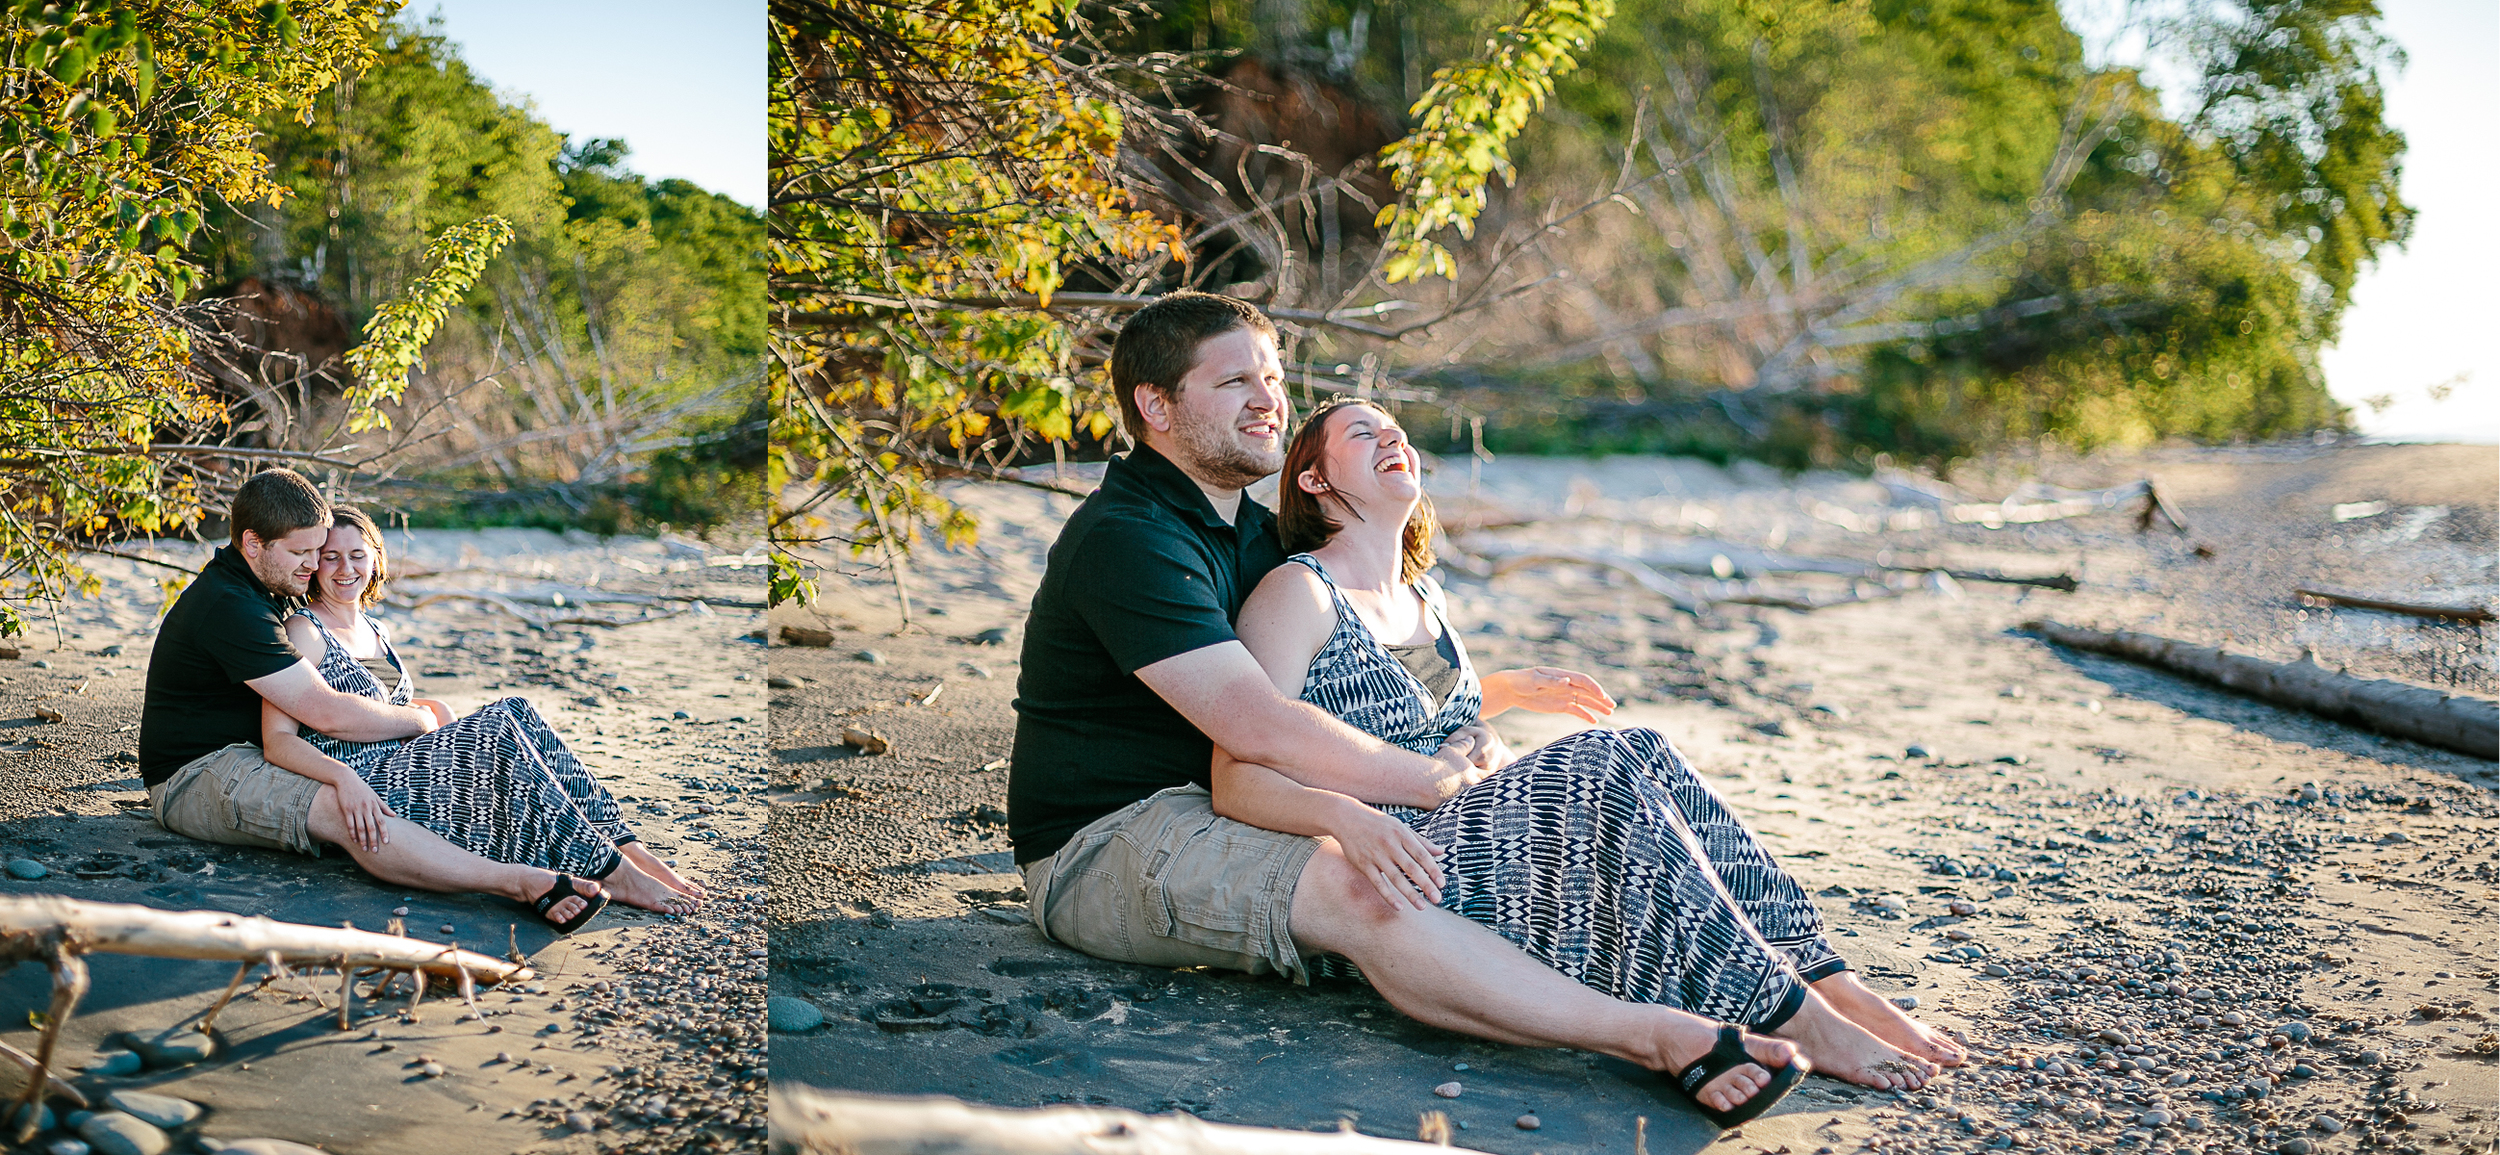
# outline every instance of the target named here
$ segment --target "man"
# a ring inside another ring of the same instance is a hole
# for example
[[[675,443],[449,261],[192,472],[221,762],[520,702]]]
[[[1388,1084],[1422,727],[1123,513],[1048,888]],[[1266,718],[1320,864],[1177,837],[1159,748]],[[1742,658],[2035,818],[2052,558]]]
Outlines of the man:
[[[1493,745],[1489,731],[1470,726],[1431,758],[1388,745],[1278,691],[1232,630],[1232,620],[1262,576],[1284,560],[1270,513],[1241,490],[1282,467],[1287,409],[1274,327],[1251,305],[1205,293],[1173,293],[1139,311],[1116,338],[1110,370],[1134,451],[1116,460],[1055,542],[1027,623],[1009,795],[1010,828],[1037,925],[1047,937],[1101,957],[1162,966],[1211,965],[1308,981],[1310,953],[1345,955],[1392,1004],[1419,1021],[1500,1041],[1603,1051],[1656,1070],[1679,1070],[1711,1049],[1710,1029],[1690,1014],[1613,1000],[1538,962],[1492,932],[1445,909],[1397,910],[1325,840],[1266,831],[1214,815],[1208,790],[1212,744],[1304,783],[1376,803],[1432,808],[1486,775],[1470,756]],[[1798,1054],[1845,1079],[1899,1085],[1876,1067],[1900,1054],[1814,999],[1750,1052],[1759,1064],[1740,1066],[1699,1090],[1716,1107],[1744,1100]]]
[[[287,642],[282,623],[308,588],[331,525],[331,506],[306,479],[288,469],[269,469],[244,482],[232,503],[230,539],[176,601],[160,626],[146,681],[139,741],[141,772],[160,826],[205,841],[318,855],[323,842],[342,846],[371,874],[386,881],[428,890],[490,892],[528,903],[554,887],[553,872],[481,859],[417,825],[387,816],[378,828],[351,829],[343,803],[373,792],[345,766],[332,762],[318,780],[269,763],[258,746],[263,698],[313,729],[357,742],[409,737],[436,729],[437,717],[425,708],[397,706],[333,689]],[[560,923],[586,907],[585,899],[570,896],[546,912]],[[596,885],[577,879],[574,886],[595,896]]]

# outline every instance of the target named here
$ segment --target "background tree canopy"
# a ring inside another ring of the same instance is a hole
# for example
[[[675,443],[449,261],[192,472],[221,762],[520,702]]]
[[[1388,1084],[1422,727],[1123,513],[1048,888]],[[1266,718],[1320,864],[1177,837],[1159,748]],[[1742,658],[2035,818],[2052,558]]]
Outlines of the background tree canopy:
[[[1358,0],[840,5],[787,0],[774,4],[774,291],[777,313],[776,537],[794,547],[830,543],[896,563],[922,524],[959,539],[973,529],[922,485],[929,476],[1118,449],[1100,379],[1107,337],[1126,308],[1185,284],[1261,302],[1284,324],[1303,389],[1363,391],[1427,408],[1416,428],[1448,428],[1454,443],[1562,451],[1665,450],[1830,465],[1886,453],[1938,462],[2037,437],[2076,445],[2282,436],[2345,425],[2317,367],[2359,267],[2409,229],[2398,187],[2403,141],[2381,118],[2379,74],[2394,62],[2370,0],[2212,0],[2137,27],[2183,88],[2157,94],[2131,68],[2097,67],[2049,0],[1616,0],[1477,0],[1431,5]]]
[[[463,299],[428,354],[429,368],[402,406],[389,493],[425,520],[537,521],[614,530],[651,524],[716,525],[753,511],[764,430],[757,397],[764,340],[759,214],[684,180],[649,181],[629,170],[621,141],[569,141],[524,108],[506,103],[469,71],[437,27],[402,23],[377,30],[369,67],[319,94],[303,118],[265,118],[259,126],[270,179],[292,193],[279,205],[229,201],[212,206],[193,253],[217,294],[266,283],[309,289],[353,330],[408,275],[422,241],[452,222],[490,214],[511,222],[516,239]],[[236,391],[251,396],[264,437],[299,449],[335,434],[318,387],[304,388],[295,366],[246,365]]]

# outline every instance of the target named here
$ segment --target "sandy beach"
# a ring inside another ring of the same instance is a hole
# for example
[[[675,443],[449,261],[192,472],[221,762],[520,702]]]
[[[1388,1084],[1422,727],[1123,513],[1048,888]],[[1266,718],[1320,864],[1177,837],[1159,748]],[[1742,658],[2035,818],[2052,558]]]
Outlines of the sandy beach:
[[[45,893],[174,909],[218,909],[316,925],[383,930],[401,909],[410,936],[527,958],[535,978],[481,994],[482,1022],[439,985],[411,1019],[404,983],[388,1001],[358,996],[352,1030],[338,1029],[336,977],[271,985],[238,999],[216,1022],[216,1055],[197,1066],[119,1077],[65,1072],[93,1098],[128,1087],[195,1101],[207,1111],[175,1139],[273,1137],[341,1152],[676,1151],[755,1149],[764,1124],[762,776],[755,772],[765,735],[759,574],[745,554],[705,543],[494,530],[392,532],[398,600],[452,597],[384,614],[423,691],[465,711],[510,694],[527,696],[618,796],[644,839],[715,896],[700,913],[677,919],[615,906],[568,939],[504,900],[386,889],[337,852],[319,859],[196,843],[155,826],[136,770],[136,730],[154,620],[165,603],[161,566],[91,556],[101,592],[63,602],[59,623],[39,622],[0,673],[0,854],[44,865],[45,878],[0,882],[8,894]],[[124,1031],[160,1031],[202,1013],[233,973],[231,965],[92,955],[93,987],[64,1033],[63,1058],[75,1066]],[[36,1035],[21,1012],[45,1007],[50,979],[30,962],[0,977],[0,999],[14,1022],[0,1037],[31,1051]],[[206,560],[200,547],[126,545],[125,551],[189,567]],[[610,627],[562,623],[569,616],[638,622]]]
[[[1215,1121],[1413,1138],[1422,1112],[1447,1111],[1461,1146],[1501,1152],[1754,1150],[1776,1152],[2129,1149],[2210,1153],[2491,1150],[2500,1131],[2495,1005],[2500,778],[2491,762],[2361,731],[2127,663],[2049,646],[2021,627],[2033,619],[2137,629],[2291,661],[2305,647],[2326,665],[2489,697],[2490,632],[2301,604],[2294,585],[2490,605],[2500,454],[2486,447],[2298,445],[1993,461],[1951,480],[1992,500],[2029,478],[2082,490],[2150,478],[2189,528],[2137,533],[2133,510],[2025,526],[1943,525],[1879,481],[1650,458],[1444,462],[1431,481],[1451,532],[1443,572],[1456,621],[1479,668],[1542,662],[1590,671],[1625,704],[1609,722],[1667,733],[1792,866],[1867,981],[1969,1041],[1974,1061],[1914,1094],[1873,1093],[1816,1077],[1770,1116],[1721,1134],[1633,1066],[1576,1052],[1498,1046],[1412,1024],[1366,988],[1104,964],[1042,941],[1026,921],[1003,825],[1017,642],[1044,553],[1074,497],[969,483],[950,491],[983,515],[977,549],[923,550],[911,573],[916,621],[901,629],[890,593],[870,581],[832,583],[819,607],[775,610],[772,621],[833,630],[830,647],[773,647],[770,938],[776,1081],[1014,1106],[1072,1102],[1190,1113]],[[1669,575],[1719,604],[1686,614],[1620,571],[1581,563],[1494,564],[1497,557],[1562,552],[1656,555],[1697,542],[1925,568],[2076,577],[2075,592],[1971,580]],[[1511,714],[1497,727],[1521,749],[1567,732],[1556,719]],[[1082,491],[1100,467],[1027,471]],[[842,739],[845,726],[874,731],[890,748],[873,756]],[[1822,604],[1811,612],[1722,600],[1747,594]],[[2385,508],[2339,521],[2337,505]]]

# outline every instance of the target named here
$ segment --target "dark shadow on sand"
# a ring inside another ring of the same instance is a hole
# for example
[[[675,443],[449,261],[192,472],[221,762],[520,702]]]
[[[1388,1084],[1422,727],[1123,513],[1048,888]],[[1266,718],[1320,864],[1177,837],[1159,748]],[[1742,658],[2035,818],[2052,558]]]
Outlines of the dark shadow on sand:
[[[1698,1152],[1721,1134],[1655,1076],[1628,1063],[1583,1052],[1506,1046],[1440,1030],[1406,1018],[1359,981],[1319,980],[1310,986],[1225,971],[1159,969],[1097,960],[1045,941],[1028,925],[1004,925],[977,914],[959,919],[827,919],[781,928],[772,952],[776,992],[801,993],[827,1011],[827,1023],[813,1031],[773,1035],[774,1078],[831,1089],[902,1095],[937,1094],[1012,1108],[1069,1102],[1154,1112],[1183,1111],[1217,1122],[1331,1132],[1348,1119],[1364,1134],[1413,1140],[1421,1114],[1437,1110],[1466,1125],[1458,1145],[1502,1153],[1631,1150],[1637,1117],[1648,1117],[1647,1144],[1657,1154]],[[1844,1110],[1857,1091],[1814,1079],[1815,1093],[1791,1096],[1779,1113]],[[1464,1089],[1459,1099],[1438,1098],[1433,1087],[1456,1080]],[[1522,1132],[1514,1120],[1536,1114],[1540,1129]]]

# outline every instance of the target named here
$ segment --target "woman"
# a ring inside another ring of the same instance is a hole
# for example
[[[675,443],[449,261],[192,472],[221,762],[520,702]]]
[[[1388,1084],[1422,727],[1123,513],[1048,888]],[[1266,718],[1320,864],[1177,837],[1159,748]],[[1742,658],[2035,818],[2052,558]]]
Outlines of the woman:
[[[1620,1000],[1678,1008],[1720,1020],[1722,1047],[1680,1086],[1722,1123],[1756,1115],[1796,1080],[1793,1068],[1774,1068],[1788,1048],[1758,1045],[1752,1031],[1792,1040],[1814,1069],[1869,1086],[1904,1090],[1963,1058],[1958,1047],[1863,986],[1826,940],[1814,905],[1665,738],[1655,731],[1589,729],[1515,759],[1496,750],[1496,773],[1429,811],[1370,805],[1216,753],[1212,784],[1217,813],[1273,830],[1335,838],[1349,864],[1369,877],[1393,906],[1439,905],[1485,925],[1571,978]],[[1430,578],[1432,517],[1421,488],[1420,459],[1393,418],[1367,402],[1337,401],[1316,411],[1289,447],[1280,481],[1279,526],[1292,559],[1262,581],[1239,615],[1238,635],[1283,693],[1311,702],[1378,738],[1430,754],[1455,730],[1515,707],[1597,720],[1615,705],[1590,677],[1549,667],[1475,675]],[[1713,1026],[1699,1018],[1683,1029],[1707,1034]]]
[[[553,886],[533,906],[566,934],[586,923],[611,895],[627,904],[676,915],[694,910],[705,894],[653,855],[623,819],[615,799],[566,747],[525,699],[507,696],[455,721],[444,702],[414,697],[414,684],[381,623],[363,612],[379,602],[388,571],[381,533],[371,519],[353,508],[337,507],[304,608],[286,622],[289,639],[334,689],[429,708],[444,725],[416,738],[358,743],[310,731],[275,706],[263,703],[263,749],[271,763],[315,778],[333,760],[351,769],[357,781],[337,783],[349,826],[360,837],[376,836],[386,813],[411,821],[484,858],[557,871]]]

